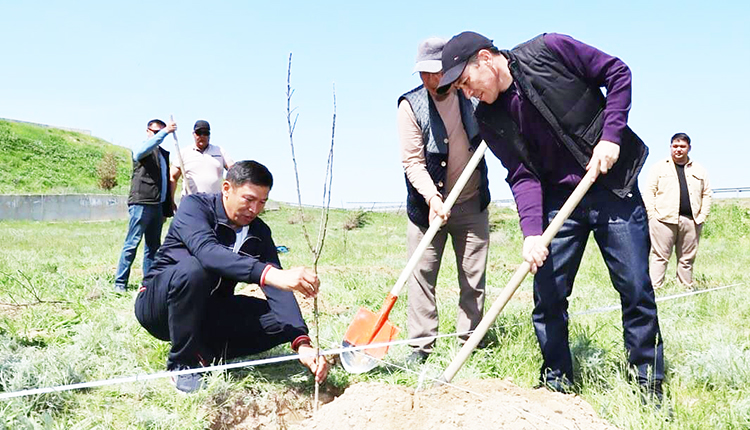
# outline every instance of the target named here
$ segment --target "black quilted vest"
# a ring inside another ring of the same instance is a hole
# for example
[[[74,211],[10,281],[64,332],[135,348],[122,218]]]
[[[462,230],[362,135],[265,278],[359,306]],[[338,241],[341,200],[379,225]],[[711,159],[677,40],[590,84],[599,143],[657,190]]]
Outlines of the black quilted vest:
[[[410,104],[422,132],[427,170],[441,195],[446,198],[445,187],[449,146],[447,132],[434,102],[422,84],[416,88],[399,97],[398,103],[405,99]],[[411,221],[415,224],[427,228],[429,224],[429,207],[422,196],[406,177],[407,193],[407,213]],[[472,150],[476,149],[481,142],[478,125],[474,116],[475,105],[458,91],[459,104],[462,120]],[[477,167],[481,177],[479,186],[480,210],[484,210],[488,206],[490,199],[486,162],[483,158]]]
[[[587,83],[568,69],[546,45],[542,35],[502,53],[509,59],[510,73],[524,95],[537,109],[555,133],[559,141],[569,150],[580,165],[585,168],[591,157],[593,149],[602,136],[605,98],[600,89]],[[622,199],[632,191],[648,153],[645,143],[627,126],[621,136],[619,159],[608,173],[597,180]],[[488,104],[481,102],[477,108],[476,119],[494,133],[498,139],[513,147],[526,167],[540,179],[539,171],[517,126],[506,110],[498,103]]]
[[[162,176],[161,167],[158,156],[159,152],[164,156],[167,166],[169,166],[169,152],[158,146],[147,156],[140,160],[133,160],[133,170],[131,178],[131,186],[127,204],[160,204],[161,196]],[[169,217],[173,216],[172,198],[172,194],[169,183],[167,183],[167,195],[165,200],[162,204],[162,211],[165,217]],[[167,178],[170,174],[167,172]]]

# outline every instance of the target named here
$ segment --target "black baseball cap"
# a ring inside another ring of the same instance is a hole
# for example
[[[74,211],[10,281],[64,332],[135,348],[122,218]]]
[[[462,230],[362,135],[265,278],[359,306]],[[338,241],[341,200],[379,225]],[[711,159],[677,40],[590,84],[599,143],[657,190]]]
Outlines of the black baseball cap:
[[[208,122],[204,120],[197,120],[194,126],[194,131],[197,131],[203,129],[211,131],[210,130],[210,126]]]
[[[440,81],[438,89],[438,93],[443,93],[447,91],[451,84],[457,80],[461,75],[470,57],[481,49],[494,48],[493,41],[477,33],[469,31],[465,31],[457,35],[450,39],[443,49],[442,56],[442,69],[444,74]]]

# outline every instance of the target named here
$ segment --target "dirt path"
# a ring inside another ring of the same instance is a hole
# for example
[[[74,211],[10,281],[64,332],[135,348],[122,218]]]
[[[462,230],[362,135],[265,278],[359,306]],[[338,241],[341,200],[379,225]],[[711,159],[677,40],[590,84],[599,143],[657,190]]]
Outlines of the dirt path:
[[[402,429],[412,430],[431,429],[439,430],[460,429],[474,430],[499,429],[521,430],[526,429],[563,429],[612,430],[616,428],[597,417],[591,406],[579,397],[550,392],[544,389],[533,390],[523,389],[507,381],[490,379],[463,382],[459,385],[476,394],[445,386],[426,390],[414,395],[414,390],[408,387],[378,383],[357,384],[348,388],[343,395],[321,408],[315,416],[301,423],[297,428],[318,430],[335,429],[377,430]]]

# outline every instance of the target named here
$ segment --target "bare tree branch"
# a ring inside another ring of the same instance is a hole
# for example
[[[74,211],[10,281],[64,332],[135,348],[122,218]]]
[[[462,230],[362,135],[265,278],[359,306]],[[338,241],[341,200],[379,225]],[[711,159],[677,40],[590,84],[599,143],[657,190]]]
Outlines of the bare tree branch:
[[[22,286],[25,289],[31,294],[38,303],[40,303],[45,302],[39,296],[36,291],[36,289],[31,280],[25,273],[20,270],[18,270],[18,272],[26,281],[27,286],[22,283],[19,282]]]
[[[287,116],[288,130],[290,142],[292,159],[293,163],[298,197],[298,205],[301,225],[306,242],[311,252],[315,256],[316,253],[311,241],[305,225],[304,212],[302,207],[300,186],[297,162],[296,160],[293,139],[293,134],[297,123],[298,113],[293,122],[292,122],[291,118],[293,110],[297,108],[291,109],[291,99],[294,92],[291,88],[291,76],[292,54],[290,52],[288,65],[287,86]]]
[[[29,293],[33,296],[34,301],[30,303],[22,303],[18,302],[10,291],[5,291],[12,303],[0,302],[0,305],[19,307],[24,307],[42,304],[60,304],[69,303],[68,301],[62,300],[46,300],[41,298],[36,290],[36,288],[30,278],[22,270],[17,270],[18,274],[26,281],[25,283],[17,277],[1,270],[0,273],[17,284],[21,286],[21,288]]]
[[[324,207],[322,211],[320,224],[318,232],[318,239],[315,250],[313,268],[317,275],[317,265],[323,250],[329,217],[331,193],[333,173],[333,154],[335,138],[336,108],[335,83],[333,89],[333,116],[332,121],[331,144],[328,156],[324,181],[323,186],[323,199]],[[314,311],[316,347],[316,355],[320,358],[320,330],[318,306],[318,299],[316,295],[314,299]],[[314,410],[317,411],[319,402],[319,385],[316,380],[314,399]]]
[[[327,225],[329,217],[333,172],[333,158],[335,137],[336,115],[336,102],[335,83],[333,86],[333,115],[332,120],[331,143],[328,157],[324,182],[323,195],[324,208],[318,233],[318,238],[315,256],[314,267],[317,274],[317,264],[322,253],[323,248],[327,231]]]
[[[333,88],[333,112],[331,138],[331,143],[327,161],[325,176],[323,186],[323,205],[316,243],[314,248],[311,241],[305,225],[304,214],[301,199],[301,194],[297,163],[294,150],[293,135],[297,123],[298,113],[292,123],[291,116],[296,108],[291,109],[291,98],[294,92],[290,84],[292,55],[290,52],[287,79],[287,121],[298,196],[298,204],[303,233],[313,257],[313,270],[317,276],[317,265],[322,253],[325,241],[329,216],[333,173],[333,154],[335,138],[336,110],[335,84]],[[313,301],[313,310],[315,330],[315,339],[317,360],[320,360],[320,329],[318,305],[318,300],[316,296]],[[319,384],[316,379],[314,395],[314,411],[317,412],[319,404]]]

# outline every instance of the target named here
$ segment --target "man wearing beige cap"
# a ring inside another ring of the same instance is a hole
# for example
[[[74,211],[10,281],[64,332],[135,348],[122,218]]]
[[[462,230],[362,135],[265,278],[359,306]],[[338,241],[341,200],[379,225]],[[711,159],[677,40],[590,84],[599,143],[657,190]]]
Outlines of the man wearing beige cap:
[[[486,166],[484,159],[473,173],[450,212],[444,210],[443,203],[480,142],[479,129],[473,114],[475,105],[461,93],[452,89],[443,95],[436,92],[442,74],[441,57],[445,39],[429,38],[419,44],[414,73],[419,72],[423,84],[399,97],[398,106],[398,128],[403,168],[406,176],[408,225],[407,240],[410,255],[414,252],[433,218],[443,218],[444,225],[438,232],[409,280],[408,287],[408,332],[413,350],[406,364],[415,365],[426,361],[434,346],[434,339],[418,339],[438,335],[438,315],[435,291],[443,251],[449,234],[455,251],[460,294],[456,331],[461,332],[473,330],[482,318],[485,295],[485,271],[489,241],[488,206],[490,199]],[[468,334],[460,337],[462,342],[468,338]]]
[[[183,167],[186,171],[184,175],[187,182],[187,187],[190,193],[220,193],[224,177],[224,172],[228,170],[234,162],[221,147],[210,143],[210,124],[204,120],[197,120],[194,126],[193,136],[195,144],[187,148],[182,148],[180,152],[182,157]],[[170,172],[170,181],[172,185],[172,193],[176,190],[176,182],[183,174],[179,165],[172,165]],[[183,187],[182,198],[186,193]]]

